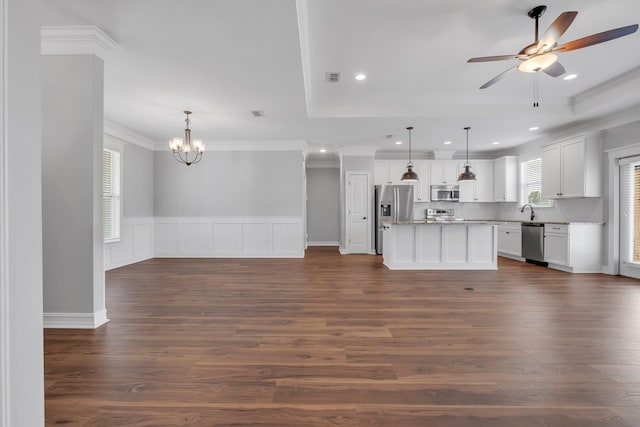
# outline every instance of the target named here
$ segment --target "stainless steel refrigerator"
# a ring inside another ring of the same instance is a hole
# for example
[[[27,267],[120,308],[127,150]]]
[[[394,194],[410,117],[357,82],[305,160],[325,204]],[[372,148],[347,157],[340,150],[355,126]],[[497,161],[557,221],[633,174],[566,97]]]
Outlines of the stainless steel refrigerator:
[[[375,246],[377,254],[382,254],[383,248],[383,222],[388,221],[409,221],[413,220],[414,189],[413,185],[376,185],[375,190]]]

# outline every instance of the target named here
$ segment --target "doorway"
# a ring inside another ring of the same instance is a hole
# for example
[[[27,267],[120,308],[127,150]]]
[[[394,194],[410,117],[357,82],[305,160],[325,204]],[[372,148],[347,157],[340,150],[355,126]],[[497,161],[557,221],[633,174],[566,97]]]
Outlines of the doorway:
[[[619,271],[621,275],[640,279],[640,157],[633,157],[620,159],[619,167],[620,179],[620,236],[619,240],[620,244],[620,260]]]

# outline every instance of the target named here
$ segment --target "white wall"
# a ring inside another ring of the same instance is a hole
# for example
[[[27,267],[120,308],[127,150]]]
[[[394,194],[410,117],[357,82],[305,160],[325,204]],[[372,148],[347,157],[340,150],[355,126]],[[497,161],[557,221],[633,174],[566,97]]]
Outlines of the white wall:
[[[338,245],[340,237],[340,220],[339,216],[340,188],[340,172],[339,168],[311,167],[307,167],[307,227],[308,241],[310,245],[321,245],[325,244]]]
[[[154,152],[145,148],[139,146],[132,143],[128,143],[124,145],[122,176],[123,218],[129,218],[150,217],[154,216]]]
[[[154,152],[154,211],[156,217],[184,217],[237,216],[241,217],[260,216],[302,216],[303,202],[303,186],[302,151],[207,151],[200,163],[190,166],[175,162],[171,151]]]
[[[43,150],[42,168],[43,180],[42,197],[43,201],[44,297],[45,327],[96,327],[107,321],[105,306],[102,213],[103,95],[103,61],[94,55],[57,55],[41,57],[43,136],[42,142]]]
[[[41,143],[40,80],[40,21],[34,12],[39,6],[39,0],[0,0],[0,20],[3,30],[0,34],[0,96],[2,103],[0,123],[0,156],[1,160],[0,217],[0,305],[0,427],[44,426],[42,282],[41,175]]]

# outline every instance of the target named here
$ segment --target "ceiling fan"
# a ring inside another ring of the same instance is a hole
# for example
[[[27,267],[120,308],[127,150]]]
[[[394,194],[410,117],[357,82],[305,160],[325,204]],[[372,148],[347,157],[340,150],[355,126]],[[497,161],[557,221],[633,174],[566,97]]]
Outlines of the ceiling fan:
[[[566,70],[557,60],[557,56],[554,52],[560,53],[579,49],[608,41],[637,32],[638,24],[631,25],[610,30],[588,36],[559,45],[558,40],[570,26],[579,12],[571,11],[561,13],[539,39],[538,24],[539,19],[546,10],[546,6],[542,5],[533,8],[528,12],[528,16],[535,20],[535,41],[521,50],[518,54],[470,58],[467,62],[486,62],[517,59],[522,62],[508,69],[482,85],[479,89],[486,89],[500,80],[511,71],[517,68],[521,71],[531,73],[542,71],[554,78],[565,74]]]

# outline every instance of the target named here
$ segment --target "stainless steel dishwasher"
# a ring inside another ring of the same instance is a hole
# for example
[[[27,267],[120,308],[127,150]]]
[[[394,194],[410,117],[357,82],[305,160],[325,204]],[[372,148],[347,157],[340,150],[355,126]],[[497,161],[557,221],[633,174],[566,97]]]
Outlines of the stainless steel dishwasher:
[[[526,259],[527,262],[547,266],[547,264],[544,260],[544,224],[538,223],[521,223],[521,230],[522,239],[521,246],[522,250],[521,256]]]

